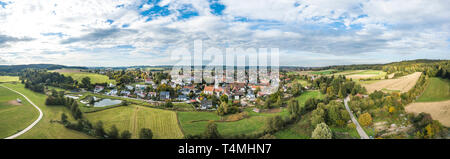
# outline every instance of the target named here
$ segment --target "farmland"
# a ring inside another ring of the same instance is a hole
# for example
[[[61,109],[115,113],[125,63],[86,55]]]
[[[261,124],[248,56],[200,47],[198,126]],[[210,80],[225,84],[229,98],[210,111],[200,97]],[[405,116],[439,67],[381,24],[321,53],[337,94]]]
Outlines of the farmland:
[[[421,75],[421,72],[417,72],[412,74],[398,78],[394,79],[379,80],[379,81],[367,84],[362,84],[367,90],[370,94],[376,90],[391,91],[395,91],[406,92],[412,88],[413,88],[416,83]]]
[[[0,138],[4,138],[9,136],[25,128],[29,125],[35,120],[36,120],[39,114],[37,110],[28,102],[20,95],[7,89],[3,87],[0,87]],[[21,103],[17,102],[16,98],[17,99],[21,99]]]
[[[112,125],[116,125],[120,132],[127,130],[133,134],[132,138],[138,138],[138,135],[141,128],[150,128],[154,134],[154,138],[159,139],[165,139],[182,138],[183,134],[178,125],[177,120],[176,113],[172,111],[151,108],[135,105],[131,105],[129,106],[125,106],[114,108],[92,113],[86,113],[85,116],[88,119],[93,123],[95,123],[98,121],[102,121],[106,130],[108,131]]]
[[[419,102],[413,103],[405,107],[405,111],[415,113],[417,114],[421,112],[429,113],[432,117],[434,119],[438,120],[445,126],[450,127],[450,100],[446,100],[448,101],[434,102]]]
[[[58,72],[66,76],[69,76],[78,81],[81,82],[83,78],[88,77],[91,79],[91,83],[111,83],[115,84],[116,82],[115,80],[111,80],[108,76],[99,74],[84,72],[79,71],[81,70],[69,69],[59,69],[61,70],[56,70],[53,72]]]
[[[19,77],[17,76],[0,76],[0,82],[14,82],[19,81]]]
[[[351,79],[357,80],[364,79],[384,79],[387,74],[386,72],[377,70],[359,70],[361,71],[353,72],[348,73],[350,74],[345,74],[346,76],[346,78]]]
[[[422,95],[417,101],[418,102],[430,102],[439,101],[450,100],[450,80],[446,79],[438,78],[430,78],[429,81],[430,82]]]
[[[44,115],[41,121],[34,127],[26,133],[17,138],[24,139],[80,139],[93,138],[83,133],[65,128],[62,124],[53,121],[60,121],[62,113],[68,114],[69,117],[68,120],[74,122],[74,120],[70,114],[70,110],[65,107],[61,106],[45,106],[46,95],[33,92],[29,89],[25,89],[23,84],[14,84],[7,83],[1,84],[15,90],[25,95],[42,110]]]

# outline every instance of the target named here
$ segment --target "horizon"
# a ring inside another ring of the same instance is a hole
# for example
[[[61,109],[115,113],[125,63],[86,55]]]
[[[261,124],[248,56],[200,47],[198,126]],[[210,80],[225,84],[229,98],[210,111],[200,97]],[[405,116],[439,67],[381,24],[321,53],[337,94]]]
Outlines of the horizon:
[[[322,67],[338,65],[367,64],[378,64],[417,59],[450,59],[450,20],[446,15],[450,15],[450,4],[445,1],[435,1],[431,2],[423,0],[407,1],[342,0],[338,3],[331,3],[325,0],[318,1],[298,0],[266,0],[262,2],[258,0],[241,1],[235,0],[187,0],[173,1],[169,0],[85,1],[28,1],[0,0],[0,65],[13,65],[41,63],[90,67],[128,67],[144,65],[173,65],[178,62],[171,58],[171,52],[186,47],[186,55],[193,50],[195,40],[203,40],[202,51],[213,47],[223,51],[229,48],[279,48],[280,64],[299,67]]]
[[[0,66],[7,66],[28,65],[59,65],[69,67],[84,67],[89,69],[90,68],[119,68],[140,67],[172,67],[176,65],[172,65],[169,64],[165,65],[142,65],[122,66],[92,66],[72,65],[57,64],[47,63],[33,63],[29,64],[9,64],[11,65],[5,64],[0,64]],[[450,59],[414,59],[410,60],[406,60],[396,61],[384,63],[372,63],[352,64],[333,65],[315,66],[305,66],[285,65],[280,65],[276,67],[289,67],[308,68],[322,68],[327,67],[342,66],[363,65],[385,65],[398,62],[415,61],[420,60],[441,61],[445,61],[450,60]],[[201,67],[210,66],[220,66],[218,65],[191,65],[191,67],[198,66],[203,66]],[[250,66],[233,66],[236,67],[252,67]],[[188,66],[186,65],[177,65],[180,66]],[[256,67],[260,67],[260,65],[256,65]],[[271,67],[269,64],[267,67]]]

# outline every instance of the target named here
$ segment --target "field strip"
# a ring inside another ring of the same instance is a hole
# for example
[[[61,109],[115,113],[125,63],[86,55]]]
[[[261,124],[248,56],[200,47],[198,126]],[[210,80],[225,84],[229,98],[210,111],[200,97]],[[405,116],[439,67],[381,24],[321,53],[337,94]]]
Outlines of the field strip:
[[[38,107],[30,100],[24,95],[21,93],[7,87],[2,85],[0,85],[1,86],[10,90],[22,96],[31,104],[38,110],[40,114],[39,115],[38,119],[37,119],[30,125],[21,131],[13,135],[6,138],[4,139],[13,139],[25,133],[35,126],[42,118],[43,117],[43,113],[39,107]]]
[[[138,117],[137,119],[139,109],[138,105],[134,111],[133,112],[133,116],[132,114],[130,122],[131,129],[130,129],[132,133],[135,138],[138,138],[137,129],[137,125],[138,127],[137,123]]]

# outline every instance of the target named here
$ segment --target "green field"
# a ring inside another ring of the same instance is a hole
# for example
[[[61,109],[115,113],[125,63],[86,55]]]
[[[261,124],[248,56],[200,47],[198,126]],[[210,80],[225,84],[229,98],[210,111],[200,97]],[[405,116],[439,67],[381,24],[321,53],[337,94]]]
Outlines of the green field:
[[[73,79],[79,81],[77,82],[81,82],[83,78],[88,77],[91,79],[91,83],[111,83],[115,84],[116,82],[115,80],[111,80],[108,76],[99,74],[84,72],[76,71],[74,70],[63,69],[59,70],[55,70],[54,72],[58,72],[63,75],[72,77]]]
[[[419,98],[417,101],[418,102],[430,102],[439,101],[450,100],[450,80],[446,79],[438,78],[434,77],[429,79],[429,83],[423,94]]]
[[[15,82],[19,81],[19,77],[17,76],[0,76],[0,82]]]
[[[68,121],[75,122],[71,115],[70,111],[66,107],[60,106],[45,106],[46,95],[33,92],[31,90],[25,89],[23,84],[16,84],[7,83],[1,84],[15,90],[25,95],[42,110],[44,114],[42,120],[34,127],[26,133],[17,138],[24,139],[79,139],[94,138],[81,132],[76,131],[65,128],[62,124],[55,122],[51,121],[60,121],[62,113],[66,113],[69,117]]]
[[[186,135],[189,134],[194,135],[203,133],[209,120],[217,121],[216,123],[218,126],[219,133],[224,136],[227,137],[234,135],[244,134],[248,135],[254,133],[262,131],[264,126],[265,120],[268,117],[274,116],[276,115],[287,116],[288,112],[284,109],[278,113],[259,113],[251,112],[250,109],[246,109],[249,113],[249,118],[243,119],[238,121],[230,122],[221,122],[218,120],[222,119],[214,112],[178,112],[178,117],[181,125]]]
[[[153,132],[154,138],[159,139],[176,139],[183,138],[183,134],[181,130],[178,125],[176,113],[172,111],[157,109],[134,105],[125,106],[114,108],[92,113],[86,113],[85,117],[94,124],[100,120],[104,123],[104,128],[108,132],[112,125],[116,125],[120,132],[127,130],[133,134],[133,138],[138,138],[138,135],[141,128],[150,128]]]
[[[318,91],[307,91],[303,93],[299,96],[294,99],[298,101],[300,106],[304,106],[305,102],[310,98],[313,98],[322,99],[326,96],[324,95]]]
[[[3,87],[0,86],[0,138],[4,138],[14,134],[15,133],[22,130],[32,123],[38,118],[39,112],[27,101],[20,95]],[[15,102],[18,98],[23,101],[20,103]]]
[[[328,70],[324,70],[311,72],[311,74],[318,75],[328,75],[333,74],[338,72],[339,71],[334,69],[330,69]]]

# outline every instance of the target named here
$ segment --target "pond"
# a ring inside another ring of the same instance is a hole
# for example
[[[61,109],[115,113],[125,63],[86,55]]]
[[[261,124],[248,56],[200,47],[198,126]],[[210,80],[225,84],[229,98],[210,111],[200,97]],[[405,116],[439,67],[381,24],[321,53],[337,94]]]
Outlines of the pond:
[[[119,104],[123,101],[121,100],[117,100],[107,99],[103,99],[99,101],[94,103],[94,107],[102,107],[114,105]]]

